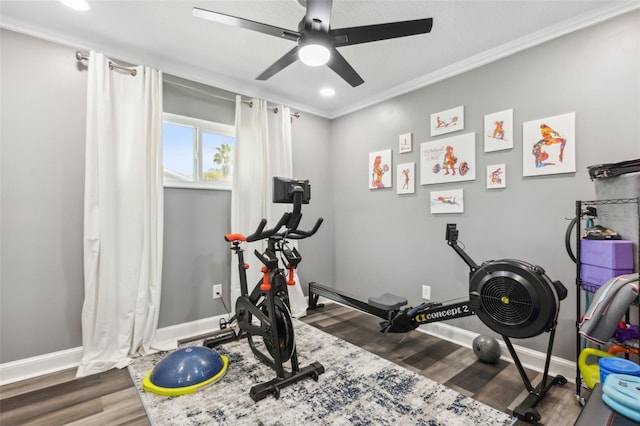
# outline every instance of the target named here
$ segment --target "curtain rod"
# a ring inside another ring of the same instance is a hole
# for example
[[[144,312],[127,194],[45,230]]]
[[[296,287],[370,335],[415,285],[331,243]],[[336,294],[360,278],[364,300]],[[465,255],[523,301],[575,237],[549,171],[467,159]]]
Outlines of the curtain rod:
[[[224,101],[235,102],[235,99],[229,98],[219,95],[200,89],[184,84],[165,79],[162,80],[166,83],[181,87],[207,95]],[[128,68],[114,63],[110,61],[109,64],[110,70],[115,68],[129,72],[134,76],[137,74],[137,70],[132,68]],[[88,60],[88,55],[82,52],[78,51],[76,53],[76,59],[79,61]],[[241,102],[248,105],[252,108],[253,102],[249,100],[242,100]],[[290,114],[293,117],[298,118],[302,115],[297,111]],[[277,107],[269,107],[267,108],[275,113],[279,112]]]
[[[120,69],[120,70],[128,72],[131,76],[136,76],[137,74],[137,70],[133,68],[131,68],[119,65],[111,61],[109,61],[109,67],[111,70],[116,69]],[[88,60],[89,58],[87,55],[77,50],[76,55],[76,59],[79,61]]]
[[[164,82],[172,85],[184,88],[216,98],[222,100],[231,102],[235,102],[235,99],[230,98],[219,95],[197,88],[188,85],[165,79]],[[250,106],[251,108],[253,105],[253,101],[249,100],[241,100],[241,102]],[[301,113],[296,111],[297,112],[291,112],[291,116],[298,118],[301,116]],[[279,108],[276,107],[268,107],[269,110],[277,113]]]

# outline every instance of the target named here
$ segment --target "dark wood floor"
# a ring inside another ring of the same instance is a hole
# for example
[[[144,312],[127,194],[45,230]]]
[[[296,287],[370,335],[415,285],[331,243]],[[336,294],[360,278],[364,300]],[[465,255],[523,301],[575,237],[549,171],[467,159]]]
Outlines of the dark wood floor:
[[[75,378],[76,368],[32,379],[7,385],[0,387],[0,426],[17,425],[124,425],[149,426],[150,424],[127,369],[120,370],[114,369],[107,372],[79,379]]]
[[[332,303],[316,311],[310,311],[304,322],[341,338],[402,366],[432,379],[508,414],[527,393],[514,366],[504,361],[491,365],[478,362],[472,350],[436,338],[417,331],[400,335],[382,335],[378,330],[379,319]],[[127,370],[116,370],[75,380],[75,368],[0,387],[0,426],[17,425],[150,425]],[[541,424],[557,426],[573,425],[581,409],[574,396],[575,387],[569,384],[563,387],[554,387],[537,407],[542,417]],[[534,384],[538,382],[533,372],[529,372]]]

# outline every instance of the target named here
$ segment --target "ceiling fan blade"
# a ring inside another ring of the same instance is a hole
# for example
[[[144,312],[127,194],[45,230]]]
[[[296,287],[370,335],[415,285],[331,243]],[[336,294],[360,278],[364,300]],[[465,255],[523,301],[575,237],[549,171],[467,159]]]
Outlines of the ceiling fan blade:
[[[365,43],[408,36],[429,33],[433,25],[433,18],[427,18],[416,20],[395,22],[347,28],[333,29],[329,31],[329,35],[333,37],[338,37],[334,43],[336,47]]]
[[[193,15],[196,17],[209,20],[215,22],[246,29],[274,36],[279,38],[283,38],[294,41],[298,40],[300,36],[298,32],[253,21],[203,9],[195,7],[193,9]]]
[[[346,81],[353,87],[356,87],[365,82],[364,81],[339,52],[335,48],[331,48],[331,57],[327,65],[335,72]]]
[[[279,59],[273,64],[259,75],[256,79],[259,80],[266,80],[285,68],[294,62],[298,59],[298,46],[296,46]]]
[[[307,6],[307,11],[305,16],[303,19],[305,29],[310,30],[318,30],[326,33],[329,31],[332,6],[332,0],[306,0]]]

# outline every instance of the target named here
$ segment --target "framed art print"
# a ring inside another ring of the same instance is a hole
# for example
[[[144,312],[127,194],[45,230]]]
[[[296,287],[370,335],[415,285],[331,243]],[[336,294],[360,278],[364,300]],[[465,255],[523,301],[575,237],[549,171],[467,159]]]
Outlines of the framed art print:
[[[486,168],[486,185],[487,189],[506,188],[506,164],[496,164],[494,165],[488,165]]]
[[[509,109],[484,116],[484,152],[490,152],[509,149],[513,148],[513,109]]]
[[[464,211],[463,189],[452,189],[454,190],[436,191],[430,192],[430,214],[453,213],[463,213]]]
[[[475,152],[475,132],[471,132],[463,135],[451,137],[423,143],[420,146],[420,171],[421,185],[472,180],[476,179]]]
[[[430,118],[430,135],[435,136],[465,129],[464,128],[464,105],[451,109],[432,114]]]
[[[412,133],[407,133],[399,136],[399,153],[408,153],[412,151]]]
[[[523,123],[523,176],[534,176],[576,172],[575,158],[576,152],[575,127],[575,112],[564,114]]]
[[[380,189],[392,187],[392,173],[389,173],[392,165],[392,150],[390,149],[380,151],[369,153],[369,189]]]
[[[396,182],[397,186],[397,194],[411,194],[415,193],[415,162],[399,164],[397,166]]]

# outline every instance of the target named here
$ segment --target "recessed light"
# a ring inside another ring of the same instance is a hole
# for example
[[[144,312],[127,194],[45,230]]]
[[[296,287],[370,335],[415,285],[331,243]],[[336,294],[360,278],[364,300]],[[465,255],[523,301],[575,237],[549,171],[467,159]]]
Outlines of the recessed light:
[[[320,90],[320,94],[326,97],[334,96],[335,95],[335,91],[333,88],[325,87],[327,88],[323,88]]]
[[[75,10],[82,11],[87,11],[91,8],[87,0],[60,0],[62,3],[71,8]]]

